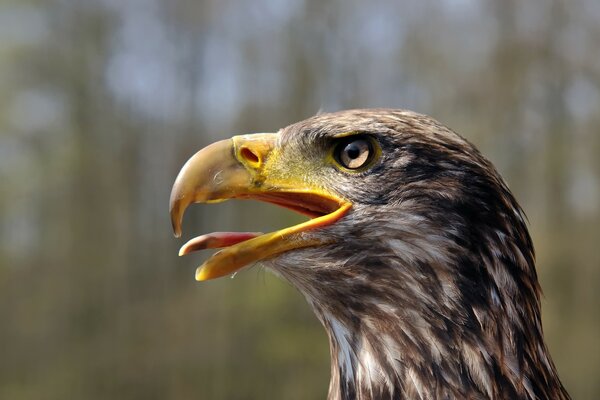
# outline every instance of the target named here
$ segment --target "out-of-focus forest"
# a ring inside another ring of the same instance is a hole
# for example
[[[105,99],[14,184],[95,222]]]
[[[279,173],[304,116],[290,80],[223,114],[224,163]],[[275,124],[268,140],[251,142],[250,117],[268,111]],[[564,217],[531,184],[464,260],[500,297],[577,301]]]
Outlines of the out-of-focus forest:
[[[472,141],[496,164],[526,211],[537,251],[539,276],[544,289],[543,314],[547,341],[566,387],[576,399],[600,399],[600,22],[600,4],[595,0],[476,1],[472,0],[417,1],[218,0],[1,0],[0,5],[0,399],[323,399],[329,381],[329,357],[326,336],[299,293],[261,268],[248,269],[231,278],[197,284],[192,275],[202,256],[176,257],[183,240],[173,239],[168,214],[169,190],[180,167],[199,147],[234,134],[271,131],[319,112],[358,107],[399,107],[430,114]],[[269,205],[234,202],[190,209],[184,225],[184,239],[213,230],[274,230],[300,218]]]

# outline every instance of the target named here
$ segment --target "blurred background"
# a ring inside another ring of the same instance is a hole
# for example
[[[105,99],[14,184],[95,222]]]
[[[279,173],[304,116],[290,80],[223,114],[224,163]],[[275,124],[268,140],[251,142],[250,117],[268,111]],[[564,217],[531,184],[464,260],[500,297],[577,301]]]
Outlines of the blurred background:
[[[472,0],[419,1],[219,0],[0,0],[0,399],[325,399],[329,378],[329,359],[326,335],[297,291],[258,267],[225,279],[199,284],[192,277],[204,255],[176,257],[183,240],[173,238],[168,217],[168,195],[179,168],[199,148],[234,134],[273,131],[319,112],[358,107],[399,107],[429,114],[473,141],[498,167],[528,214],[538,257],[538,271],[545,293],[543,308],[546,338],[563,381],[575,399],[600,399],[600,3],[595,0],[478,1]],[[213,230],[274,230],[301,219],[285,211],[252,202],[191,207],[185,222],[183,239]]]

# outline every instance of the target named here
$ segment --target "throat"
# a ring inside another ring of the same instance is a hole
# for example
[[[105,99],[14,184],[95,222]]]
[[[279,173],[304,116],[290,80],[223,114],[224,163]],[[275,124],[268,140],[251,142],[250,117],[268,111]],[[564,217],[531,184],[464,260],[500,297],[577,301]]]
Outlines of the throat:
[[[393,393],[397,391],[396,384],[396,379],[393,378],[397,373],[388,361],[380,358],[383,350],[377,344],[371,343],[366,335],[361,335],[355,330],[350,328],[327,312],[325,312],[319,316],[327,331],[330,343],[331,363],[331,380],[329,389],[328,400],[364,399],[385,398],[393,398]]]
[[[492,386],[491,376],[485,375],[483,366],[486,361],[481,348],[476,350],[469,347],[463,347],[449,338],[445,343],[430,336],[421,336],[411,327],[368,319],[347,319],[325,311],[318,314],[327,332],[330,343],[331,369],[331,378],[328,396],[328,400],[415,399],[448,398],[494,398],[497,394]],[[467,352],[471,365],[466,365],[463,352]],[[482,376],[474,376],[478,369],[482,370]]]
[[[550,395],[546,398],[567,399],[567,395],[558,379],[543,342],[537,343],[531,354],[524,354],[506,349],[502,351],[483,336],[479,338],[462,335],[450,328],[445,334],[430,332],[422,320],[414,319],[410,325],[400,320],[376,320],[368,318],[349,318],[323,310],[317,310],[317,314],[326,329],[330,341],[331,373],[328,400],[375,399],[496,398],[527,399],[542,398],[539,394]],[[530,362],[532,357],[538,358],[536,365]]]
[[[278,264],[270,266],[300,290],[327,331],[330,343],[331,375],[328,400],[373,399],[495,398],[526,399],[544,398],[563,399],[569,398],[558,377],[542,337],[538,288],[534,273],[523,272],[526,267],[533,271],[533,266],[513,265],[519,257],[502,257],[493,264],[487,258],[445,257],[442,251],[427,253],[428,257],[417,259],[414,247],[402,242],[388,244],[381,247],[369,249],[352,248],[352,253],[334,249],[327,253],[320,249],[308,248],[279,259]],[[377,254],[366,259],[362,254]],[[516,275],[509,275],[512,271],[522,271]]]

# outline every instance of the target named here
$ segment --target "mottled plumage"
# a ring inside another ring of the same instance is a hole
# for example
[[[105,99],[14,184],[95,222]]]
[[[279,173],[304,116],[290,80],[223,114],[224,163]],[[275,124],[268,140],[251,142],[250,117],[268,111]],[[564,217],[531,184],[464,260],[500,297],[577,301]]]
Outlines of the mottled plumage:
[[[332,365],[329,399],[438,399],[455,398],[486,399],[565,399],[568,395],[561,384],[543,339],[540,312],[540,290],[534,264],[534,252],[522,211],[497,171],[469,142],[429,117],[406,111],[382,110],[355,110],[319,115],[282,129],[278,145],[291,155],[290,163],[300,156],[310,161],[316,147],[324,147],[333,135],[351,131],[374,135],[382,147],[381,162],[369,170],[354,174],[331,173],[327,185],[353,202],[353,209],[347,217],[321,230],[307,231],[302,235],[337,238],[335,245],[292,250],[264,263],[289,281],[303,293],[327,331],[330,341]]]

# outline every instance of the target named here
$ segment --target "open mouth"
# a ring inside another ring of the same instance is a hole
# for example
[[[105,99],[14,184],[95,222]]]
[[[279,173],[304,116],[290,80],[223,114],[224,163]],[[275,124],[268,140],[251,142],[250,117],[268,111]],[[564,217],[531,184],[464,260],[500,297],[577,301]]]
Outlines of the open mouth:
[[[278,205],[312,217],[308,221],[269,233],[251,232],[214,232],[195,237],[182,246],[179,252],[180,256],[199,250],[220,248],[221,250],[215,253],[196,270],[196,280],[202,281],[216,278],[232,274],[247,265],[278,255],[290,250],[327,244],[326,241],[302,237],[300,233],[306,231],[323,227],[333,224],[345,215],[350,208],[350,203],[339,203],[329,198],[302,193],[285,193],[285,195],[279,194],[272,194],[252,196],[248,197]]]
[[[184,255],[203,249],[221,249],[204,262],[196,271],[196,279],[202,281],[232,274],[247,265],[296,249],[327,244],[326,239],[317,239],[315,235],[301,235],[306,231],[325,227],[336,222],[350,210],[351,205],[348,201],[326,191],[316,185],[292,178],[270,180],[263,168],[262,160],[266,160],[273,145],[274,135],[259,134],[239,137],[215,143],[201,150],[186,163],[178,175],[172,190],[170,204],[171,219],[176,236],[180,236],[182,219],[186,208],[192,203],[211,203],[231,199],[253,199],[281,206],[309,217],[308,221],[269,233],[249,232],[213,232],[193,238],[181,247],[178,255]],[[251,157],[246,156],[251,151]]]
[[[283,192],[279,193],[275,192],[269,193],[257,193],[249,197],[258,200],[277,205],[291,210],[307,216],[311,218],[316,218],[335,212],[340,206],[340,200],[313,193],[305,192]]]
[[[309,193],[290,193],[266,193],[243,196],[239,196],[239,198],[253,199],[269,203],[286,208],[311,218],[312,219],[307,222],[277,231],[281,234],[290,231],[296,233],[318,227],[333,223],[342,216],[345,212],[337,212],[341,209],[346,210],[345,205],[331,198],[316,195]],[[182,246],[179,252],[180,256],[186,255],[193,252],[201,250],[229,247],[265,235],[260,232],[213,232],[196,237],[191,239]]]

